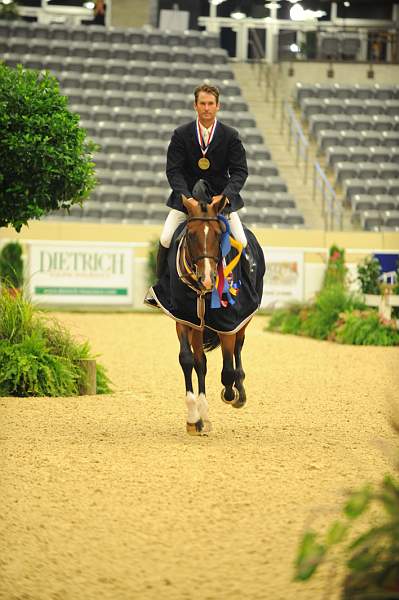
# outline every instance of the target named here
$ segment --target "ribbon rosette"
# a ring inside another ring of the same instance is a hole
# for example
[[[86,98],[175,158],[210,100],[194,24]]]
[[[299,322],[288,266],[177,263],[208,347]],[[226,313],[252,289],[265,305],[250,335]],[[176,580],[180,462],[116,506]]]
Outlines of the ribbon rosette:
[[[239,262],[242,252],[243,245],[231,236],[230,227],[227,219],[222,215],[218,215],[218,219],[224,224],[225,228],[221,241],[221,252],[222,258],[218,265],[216,283],[211,295],[211,308],[215,308],[226,307],[230,304],[235,304],[234,296],[238,294],[240,282],[233,282],[233,277],[232,272]],[[232,247],[238,252],[227,265],[225,257],[230,253]]]

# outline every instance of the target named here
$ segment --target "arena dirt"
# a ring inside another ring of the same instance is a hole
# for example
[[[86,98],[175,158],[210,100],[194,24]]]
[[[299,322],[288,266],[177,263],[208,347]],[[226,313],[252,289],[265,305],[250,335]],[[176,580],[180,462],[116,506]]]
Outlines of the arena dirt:
[[[396,437],[388,424],[393,402],[399,398],[398,349],[344,346],[264,332],[265,317],[256,317],[249,327],[243,356],[249,404],[239,412],[220,401],[220,349],[208,355],[208,398],[214,431],[209,438],[192,438],[186,434],[183,378],[177,361],[178,348],[173,321],[159,314],[73,314],[57,315],[77,337],[89,340],[114,381],[114,393],[106,396],[70,398],[1,399],[1,471],[0,598],[6,600],[309,600],[338,599],[341,571],[328,563],[314,580],[306,584],[292,583],[294,558],[301,532],[309,525],[321,531],[336,518],[346,491],[367,481],[378,482],[392,467],[390,455]]]

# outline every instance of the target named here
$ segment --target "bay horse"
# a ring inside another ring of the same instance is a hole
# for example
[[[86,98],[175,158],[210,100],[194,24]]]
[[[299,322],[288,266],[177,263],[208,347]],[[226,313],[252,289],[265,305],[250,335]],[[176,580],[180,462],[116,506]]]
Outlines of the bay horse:
[[[176,330],[180,345],[179,360],[184,376],[185,384],[187,413],[186,426],[187,433],[194,436],[207,435],[211,430],[206,390],[207,359],[205,353],[221,345],[223,360],[221,379],[223,387],[221,394],[222,401],[238,410],[246,404],[245,377],[241,356],[247,326],[259,306],[263,287],[264,262],[262,250],[251,232],[246,230],[248,240],[256,249],[257,281],[251,283],[240,265],[242,245],[230,236],[228,221],[220,212],[225,202],[224,197],[217,203],[208,203],[183,197],[182,201],[188,213],[186,224],[171,247],[168,258],[169,274],[149,290],[152,300],[170,316],[176,320]],[[198,382],[198,395],[194,391],[192,377],[194,369]]]

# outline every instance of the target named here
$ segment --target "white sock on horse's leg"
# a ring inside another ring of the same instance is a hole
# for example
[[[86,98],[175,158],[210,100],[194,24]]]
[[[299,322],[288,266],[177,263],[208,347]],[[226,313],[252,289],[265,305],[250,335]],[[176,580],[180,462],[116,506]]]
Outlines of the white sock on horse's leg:
[[[241,243],[242,243],[244,248],[247,246],[247,240],[240,218],[237,212],[230,212],[230,226],[231,232],[234,238]]]
[[[188,391],[186,394],[187,415],[187,423],[196,423],[200,418],[200,413],[199,413],[197,400],[194,393]]]
[[[204,421],[209,421],[208,408],[208,403],[206,399],[206,397],[204,393],[200,393],[197,400],[197,404],[200,416]]]
[[[175,231],[180,224],[186,220],[187,216],[185,213],[175,209],[171,209],[169,213],[166,218],[162,232],[160,237],[160,241],[161,245],[165,248],[170,248],[172,238]]]

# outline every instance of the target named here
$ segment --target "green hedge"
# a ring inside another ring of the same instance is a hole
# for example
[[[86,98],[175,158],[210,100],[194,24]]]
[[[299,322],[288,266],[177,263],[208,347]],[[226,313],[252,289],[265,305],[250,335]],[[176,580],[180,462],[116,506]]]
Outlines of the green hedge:
[[[13,297],[5,289],[0,295],[0,396],[71,396],[78,395],[86,375],[79,362],[82,359],[93,358],[88,342],[78,343],[62,325],[54,319],[50,319],[36,309],[20,293]],[[110,393],[110,381],[103,366],[97,363],[97,394]]]
[[[360,298],[348,292],[346,282],[346,270],[343,250],[333,246],[330,250],[328,264],[321,291],[317,294],[313,302],[306,304],[295,303],[285,308],[276,310],[271,316],[267,329],[276,332],[301,335],[323,340],[327,339],[345,344],[390,346],[399,344],[399,332],[396,326],[395,320],[386,321],[379,316],[377,311],[373,309],[368,309]],[[373,268],[375,263],[369,263]]]

